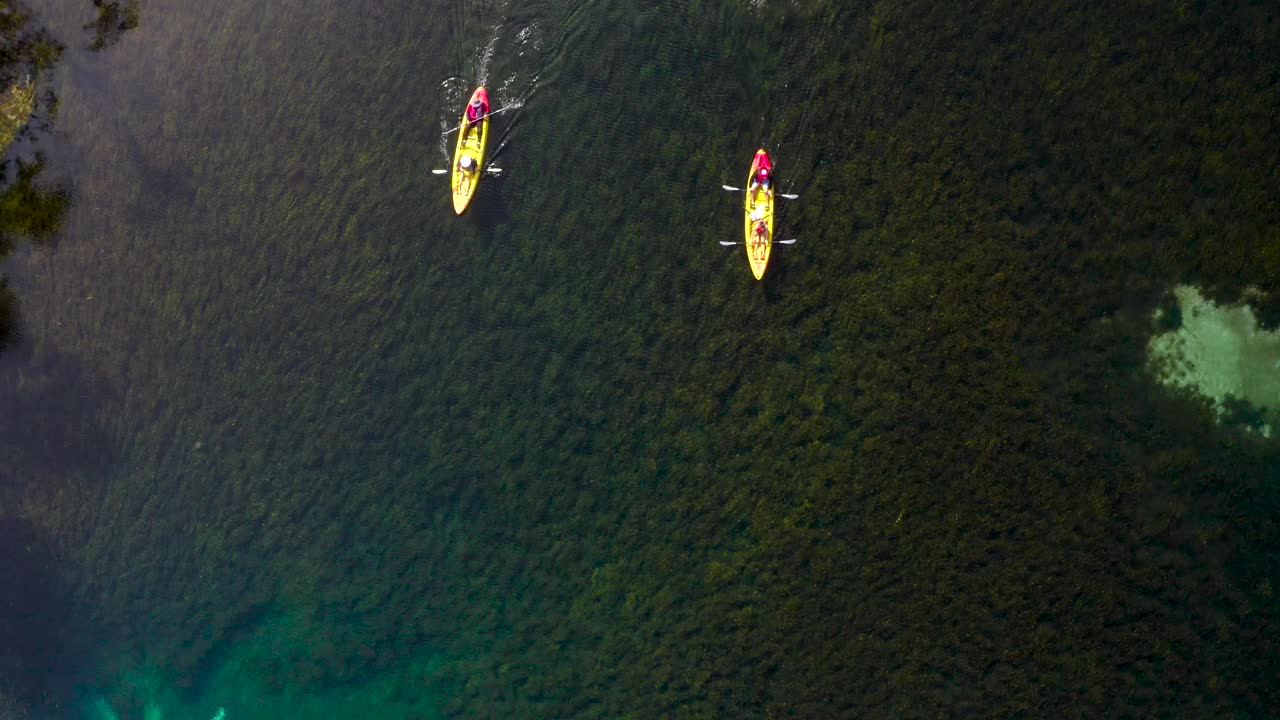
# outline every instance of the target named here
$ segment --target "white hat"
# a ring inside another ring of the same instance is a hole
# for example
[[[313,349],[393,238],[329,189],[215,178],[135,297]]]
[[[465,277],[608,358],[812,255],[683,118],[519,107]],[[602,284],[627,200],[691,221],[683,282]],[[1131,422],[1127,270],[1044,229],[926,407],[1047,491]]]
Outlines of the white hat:
[[[473,158],[469,155],[463,155],[460,161],[460,165],[464,168],[470,168],[473,163]]]
[[[764,215],[764,209],[760,207],[756,207],[751,214],[751,220],[756,221],[762,219]]]

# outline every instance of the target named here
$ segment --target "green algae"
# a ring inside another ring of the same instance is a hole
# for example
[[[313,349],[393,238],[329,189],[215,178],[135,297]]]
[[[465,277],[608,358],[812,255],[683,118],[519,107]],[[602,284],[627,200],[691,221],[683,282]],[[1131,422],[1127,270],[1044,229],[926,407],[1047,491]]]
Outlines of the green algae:
[[[141,14],[141,6],[138,0],[95,0],[96,19],[83,27],[94,31],[94,38],[88,47],[95,52],[104,50],[119,42],[125,32],[135,28],[139,25]]]
[[[1267,68],[1276,29],[1241,10],[1137,7],[1108,15],[1064,4],[962,10],[905,1],[865,7],[816,2],[799,11],[715,3],[589,6],[566,18],[566,50],[513,128],[505,180],[482,188],[473,216],[453,219],[427,168],[438,160],[429,131],[456,108],[431,107],[434,81],[458,69],[416,49],[480,46],[483,9],[443,22],[407,7],[397,27],[426,28],[367,51],[388,18],[316,4],[299,21],[285,6],[239,4],[149,16],[155,54],[177,69],[219,67],[220,73],[169,73],[139,62],[135,82],[167,100],[116,116],[141,137],[106,132],[61,149],[84,156],[86,198],[68,222],[113,244],[105,257],[72,243],[59,252],[56,296],[95,299],[37,313],[36,355],[62,349],[86,360],[118,394],[96,410],[124,449],[103,486],[31,489],[24,509],[69,548],[81,607],[113,649],[141,645],[177,686],[199,688],[261,607],[280,606],[305,620],[278,665],[261,665],[282,695],[413,676],[431,647],[420,685],[447,717],[884,717],[928,715],[1205,714],[1263,716],[1280,701],[1261,682],[1275,666],[1276,448],[1212,432],[1208,409],[1148,391],[1141,373],[1150,308],[1183,277],[1231,288],[1275,277],[1276,108]],[[719,194],[762,140],[776,151],[783,186],[803,194],[781,219],[803,242],[776,257],[763,285],[752,282],[739,253],[719,255],[715,239],[737,237],[735,197]],[[65,88],[67,126],[97,127],[87,92]]]
[[[65,185],[48,186],[36,180],[45,167],[45,159],[39,156],[31,162],[17,161],[16,178],[0,191],[0,238],[11,245],[13,240],[21,238],[30,239],[38,243],[47,242],[55,238],[61,228],[70,199],[69,190]]]

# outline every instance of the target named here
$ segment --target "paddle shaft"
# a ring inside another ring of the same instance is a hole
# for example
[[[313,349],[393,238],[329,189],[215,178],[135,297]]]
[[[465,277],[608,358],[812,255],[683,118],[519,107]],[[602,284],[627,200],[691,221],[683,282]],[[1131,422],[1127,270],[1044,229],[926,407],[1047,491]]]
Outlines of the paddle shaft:
[[[795,200],[801,197],[797,194],[775,193],[778,196],[790,200]],[[742,188],[722,184],[722,188],[727,191],[741,192]]]
[[[516,106],[509,106],[489,113],[484,117],[491,117],[511,109]],[[466,124],[463,124],[443,132],[442,135],[448,135],[463,128]]]

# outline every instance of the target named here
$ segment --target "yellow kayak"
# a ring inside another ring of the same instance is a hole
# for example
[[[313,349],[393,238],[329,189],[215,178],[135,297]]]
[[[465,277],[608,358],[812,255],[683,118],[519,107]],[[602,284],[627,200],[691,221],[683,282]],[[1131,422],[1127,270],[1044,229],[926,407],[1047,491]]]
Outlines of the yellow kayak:
[[[475,193],[480,177],[484,170],[483,164],[489,126],[489,103],[485,87],[481,86],[475,90],[468,105],[472,104],[478,99],[484,115],[478,126],[460,130],[455,152],[451,174],[451,188],[455,213],[461,215],[466,209]],[[467,123],[467,113],[465,108],[462,117],[462,125]]]
[[[766,151],[762,148],[757,151],[753,159],[747,178],[747,185],[744,202],[744,242],[749,262],[756,280],[762,279],[769,260],[773,238],[774,212],[774,199],[772,177],[768,177],[768,185],[752,187],[753,181],[757,179],[757,174],[763,170],[766,175],[772,172],[772,164]]]

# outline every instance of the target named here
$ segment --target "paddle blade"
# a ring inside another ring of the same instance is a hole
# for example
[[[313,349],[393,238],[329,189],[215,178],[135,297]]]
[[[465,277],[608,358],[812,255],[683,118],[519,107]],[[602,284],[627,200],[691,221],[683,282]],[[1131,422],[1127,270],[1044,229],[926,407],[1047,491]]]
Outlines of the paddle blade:
[[[775,244],[795,244],[797,241],[796,237],[791,239],[781,240],[775,241]]]
[[[439,175],[447,174],[448,171],[443,169],[433,169],[431,170],[432,174]]]
[[[501,173],[503,170],[500,168],[495,167],[491,167],[487,169],[487,172],[494,173]]]
[[[741,244],[736,242],[723,241],[719,241],[719,244],[723,246],[731,246],[739,244]]]
[[[727,185],[722,185],[722,188],[727,191],[738,191],[742,190],[740,188]]]
[[[781,197],[791,200],[799,199],[799,195],[795,194],[780,194]]]

